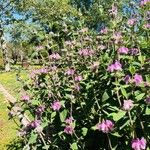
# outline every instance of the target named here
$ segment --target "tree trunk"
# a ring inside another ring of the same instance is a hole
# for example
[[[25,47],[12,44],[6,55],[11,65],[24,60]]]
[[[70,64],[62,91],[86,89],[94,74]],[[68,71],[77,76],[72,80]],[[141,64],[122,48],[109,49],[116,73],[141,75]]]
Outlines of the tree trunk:
[[[8,50],[6,46],[6,43],[3,43],[2,46],[3,57],[5,70],[6,72],[10,71],[10,62],[8,54]]]
[[[8,51],[5,40],[4,39],[2,35],[0,38],[0,45],[2,52],[4,65],[5,71],[8,71],[6,72],[10,71],[10,60],[8,55]]]

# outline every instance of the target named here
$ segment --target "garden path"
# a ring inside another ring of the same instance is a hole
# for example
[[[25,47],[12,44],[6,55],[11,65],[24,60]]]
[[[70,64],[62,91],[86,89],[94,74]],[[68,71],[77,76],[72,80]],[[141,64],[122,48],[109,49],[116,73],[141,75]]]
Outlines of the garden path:
[[[7,102],[11,103],[15,103],[16,101],[16,99],[4,88],[2,84],[0,84],[0,92],[2,92],[2,93],[6,98]]]

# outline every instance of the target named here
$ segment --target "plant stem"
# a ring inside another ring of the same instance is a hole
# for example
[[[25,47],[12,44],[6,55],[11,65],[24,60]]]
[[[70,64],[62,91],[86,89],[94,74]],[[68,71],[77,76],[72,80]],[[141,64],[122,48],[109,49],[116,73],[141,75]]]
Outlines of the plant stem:
[[[109,141],[109,146],[111,150],[113,149],[112,146],[110,138],[108,134],[107,133],[108,143]]]

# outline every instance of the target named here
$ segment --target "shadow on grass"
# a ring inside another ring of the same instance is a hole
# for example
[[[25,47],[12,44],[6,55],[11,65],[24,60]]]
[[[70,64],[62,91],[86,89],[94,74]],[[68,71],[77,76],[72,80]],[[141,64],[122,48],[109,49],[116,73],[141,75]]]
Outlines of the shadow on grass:
[[[23,141],[19,139],[15,139],[13,140],[8,144],[6,146],[6,150],[22,150],[23,145]]]

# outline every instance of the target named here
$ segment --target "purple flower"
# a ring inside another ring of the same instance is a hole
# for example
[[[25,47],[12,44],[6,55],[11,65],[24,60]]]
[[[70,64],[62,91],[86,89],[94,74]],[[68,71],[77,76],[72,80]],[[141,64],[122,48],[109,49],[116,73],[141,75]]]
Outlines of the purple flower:
[[[142,0],[140,3],[141,6],[143,6],[150,2],[150,0]]]
[[[114,69],[117,71],[118,71],[122,70],[122,66],[119,61],[115,61],[114,65]]]
[[[146,23],[148,24],[144,24],[143,27],[146,29],[150,29],[150,23]]]
[[[29,101],[30,99],[29,95],[24,95],[20,98],[25,101]]]
[[[137,20],[134,18],[132,18],[128,20],[127,23],[127,24],[131,26],[135,25],[135,24]]]
[[[32,128],[35,128],[39,126],[40,126],[41,121],[39,120],[35,120],[33,121],[28,125]]]
[[[65,41],[65,43],[67,46],[71,46],[72,44],[72,42],[70,41]]]
[[[118,12],[118,10],[117,6],[113,5],[112,6],[112,7],[109,11],[110,15],[116,16]]]
[[[78,75],[80,76],[76,76],[75,79],[75,81],[79,81],[79,82],[83,79],[82,76]]]
[[[132,100],[124,100],[123,109],[126,111],[128,111],[132,109],[134,105]]]
[[[66,119],[65,122],[67,124],[71,124],[74,120],[74,118],[72,117],[70,117]]]
[[[128,48],[124,47],[120,47],[118,50],[119,53],[122,54],[128,54],[129,50]]]
[[[42,69],[39,69],[39,73],[45,74],[48,73],[48,69],[44,68],[40,68]]]
[[[43,111],[44,113],[45,107],[46,106],[42,105],[38,107],[36,111],[38,114],[41,114]]]
[[[50,58],[55,60],[59,60],[61,57],[58,53],[54,53],[50,55]]]
[[[112,37],[115,41],[115,44],[117,44],[122,41],[122,37],[121,32],[115,32]]]
[[[134,77],[134,79],[133,79],[136,85],[140,85],[143,81],[143,79],[141,75],[137,74],[135,74]]]
[[[150,97],[146,98],[146,102],[149,106],[150,104]]]
[[[107,34],[108,32],[108,28],[104,28],[100,30],[100,33],[103,34]]]
[[[114,64],[110,64],[107,69],[107,71],[112,72],[114,72],[115,68],[114,70]]]
[[[112,72],[117,71],[121,71],[122,70],[122,66],[119,61],[116,60],[115,63],[109,65],[107,69],[107,71]]]
[[[58,101],[54,101],[56,102],[53,102],[52,106],[51,106],[54,111],[59,111],[59,110],[61,107],[61,103]]]
[[[41,50],[45,48],[41,45],[40,45],[35,47],[36,49],[37,50]]]
[[[139,51],[139,49],[137,48],[133,48],[130,50],[130,54],[133,55],[137,55]]]
[[[76,89],[74,90],[80,91],[80,85],[78,84],[76,84],[74,88]]]
[[[75,70],[73,69],[68,69],[65,74],[68,75],[73,75],[75,72]]]
[[[64,130],[65,133],[67,134],[71,134],[72,135],[74,131],[74,130],[73,126],[69,125],[67,125]]]
[[[79,32],[84,33],[88,32],[88,28],[84,28],[79,31]]]
[[[142,136],[141,141],[139,138],[132,140],[131,145],[132,143],[132,148],[135,150],[145,150],[146,148],[146,141]]]
[[[84,56],[92,56],[94,54],[93,50],[87,49],[82,49],[79,51],[79,55]]]
[[[127,74],[124,78],[125,83],[128,84],[131,79],[132,78],[128,75]]]
[[[97,127],[97,128],[103,132],[104,133],[108,133],[112,131],[114,127],[114,123],[110,120],[104,120],[103,122],[98,124]]]

